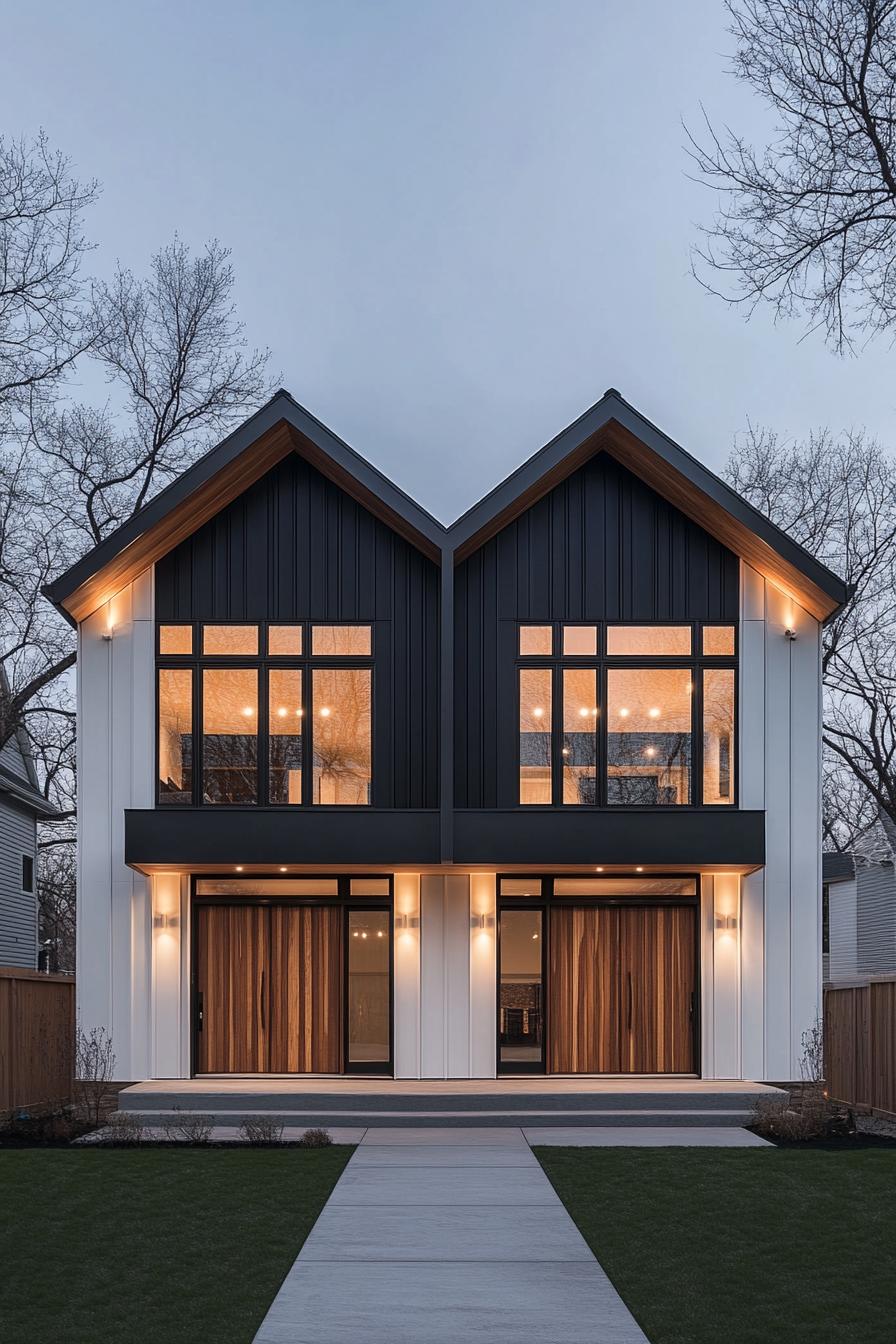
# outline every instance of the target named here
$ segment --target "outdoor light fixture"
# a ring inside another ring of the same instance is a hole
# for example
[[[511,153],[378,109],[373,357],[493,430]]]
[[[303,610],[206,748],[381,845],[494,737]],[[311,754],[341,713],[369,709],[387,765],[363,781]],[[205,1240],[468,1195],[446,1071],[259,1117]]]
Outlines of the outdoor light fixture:
[[[405,913],[400,913],[395,915],[394,922],[396,930],[409,930],[418,926],[419,920],[416,916]]]
[[[481,932],[486,932],[491,924],[494,922],[493,916],[486,913],[472,913],[470,919],[471,929],[477,930]]]
[[[737,915],[732,914],[716,914],[715,919],[715,926],[717,930],[733,931],[737,929],[738,925]]]
[[[153,915],[153,927],[158,930],[163,930],[179,926],[179,918],[177,914],[171,913],[157,913]]]
[[[797,639],[797,634],[795,630],[791,627],[787,627],[785,630],[785,638],[792,642]]]

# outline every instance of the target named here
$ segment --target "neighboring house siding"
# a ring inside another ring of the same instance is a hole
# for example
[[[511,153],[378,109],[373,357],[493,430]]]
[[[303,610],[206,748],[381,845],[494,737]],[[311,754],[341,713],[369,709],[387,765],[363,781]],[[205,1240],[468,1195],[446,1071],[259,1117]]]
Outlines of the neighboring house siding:
[[[156,620],[371,622],[374,626],[373,805],[385,808],[433,808],[438,806],[439,648],[439,572],[433,563],[304,460],[292,454],[155,566]]]
[[[22,891],[22,860],[24,855],[36,856],[36,827],[34,817],[4,801],[0,801],[0,965],[15,966],[35,969],[37,958],[37,928],[36,893]]]
[[[856,918],[857,881],[853,879],[829,884],[828,892],[829,951],[824,978],[832,982],[856,978],[857,972]]]
[[[855,935],[857,947],[857,970],[859,975],[875,975],[896,974],[896,877],[892,863],[858,868]]]
[[[26,781],[30,782],[28,771],[17,740],[13,736],[0,749],[0,765],[12,773]]]
[[[515,664],[519,621],[737,621],[739,610],[739,559],[606,454],[598,454],[459,565],[455,581],[455,802],[461,808],[515,807],[518,799]]]

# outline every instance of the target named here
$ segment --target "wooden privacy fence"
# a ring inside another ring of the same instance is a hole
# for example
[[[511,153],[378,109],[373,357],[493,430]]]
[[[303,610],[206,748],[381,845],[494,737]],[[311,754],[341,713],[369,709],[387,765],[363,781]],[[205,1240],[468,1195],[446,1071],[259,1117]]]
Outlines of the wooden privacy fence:
[[[896,978],[876,980],[847,986],[826,988],[824,996],[825,1068],[828,1092],[831,1098],[846,1103],[896,1113]]]
[[[0,1116],[25,1108],[34,1108],[67,1101],[71,1098],[75,1025],[75,983],[73,977],[45,974],[17,968],[0,967]]]

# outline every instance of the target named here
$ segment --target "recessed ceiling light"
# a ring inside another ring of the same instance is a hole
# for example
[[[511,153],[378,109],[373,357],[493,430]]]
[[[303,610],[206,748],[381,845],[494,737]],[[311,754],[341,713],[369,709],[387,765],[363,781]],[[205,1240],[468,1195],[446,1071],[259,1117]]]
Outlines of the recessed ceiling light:
[[[238,864],[235,868],[236,873],[237,872],[242,872],[243,870],[243,866]]]
[[[637,866],[635,871],[639,873],[643,872],[643,867],[639,866]]]
[[[595,869],[596,872],[603,872],[604,870],[603,866],[597,866]]]
[[[287,872],[287,867],[283,866],[282,865],[279,869],[280,872],[283,873]]]

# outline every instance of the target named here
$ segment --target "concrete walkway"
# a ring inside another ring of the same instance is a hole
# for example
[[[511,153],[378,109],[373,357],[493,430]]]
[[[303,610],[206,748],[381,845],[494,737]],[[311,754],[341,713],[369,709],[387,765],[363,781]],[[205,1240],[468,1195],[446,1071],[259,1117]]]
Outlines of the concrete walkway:
[[[519,1344],[527,1339],[558,1344],[647,1344],[646,1339],[562,1205],[519,1129],[407,1129],[368,1129],[289,1273],[256,1336],[256,1344],[369,1344]]]

